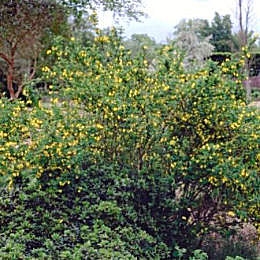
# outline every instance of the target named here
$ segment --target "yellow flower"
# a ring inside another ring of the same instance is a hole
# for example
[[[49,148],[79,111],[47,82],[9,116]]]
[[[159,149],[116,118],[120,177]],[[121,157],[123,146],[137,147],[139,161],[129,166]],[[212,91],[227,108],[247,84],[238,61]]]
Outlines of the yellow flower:
[[[235,216],[235,213],[232,211],[228,211],[227,214],[228,216],[233,217]]]
[[[170,165],[172,169],[176,167],[177,163],[175,162],[173,163],[170,164]]]
[[[228,180],[226,176],[225,175],[222,179],[222,183],[226,183]]]
[[[84,57],[88,56],[87,55],[86,51],[83,50],[79,52],[79,56]]]
[[[248,177],[249,175],[249,173],[244,169],[243,169],[240,174],[242,177]]]
[[[210,176],[209,179],[208,179],[211,184],[215,185],[217,181],[217,180],[214,176]]]
[[[168,143],[172,146],[174,146],[176,144],[175,140],[172,140]]]
[[[51,69],[47,66],[43,66],[45,67],[42,67],[41,71],[42,69],[42,72],[49,72],[50,70]]]
[[[105,43],[109,42],[109,37],[107,36],[100,36],[95,38],[95,42],[98,42]]]
[[[98,123],[99,124],[96,124],[97,129],[103,129],[104,128],[103,125],[102,125]]]

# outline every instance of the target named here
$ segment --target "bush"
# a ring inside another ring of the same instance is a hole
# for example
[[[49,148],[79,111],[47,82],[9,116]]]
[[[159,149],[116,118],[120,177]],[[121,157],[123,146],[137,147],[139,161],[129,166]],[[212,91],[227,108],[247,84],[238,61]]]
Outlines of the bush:
[[[129,190],[131,181],[127,172],[117,167],[100,165],[90,165],[78,176],[70,176],[71,185],[63,186],[62,193],[57,192],[60,188],[60,183],[52,184],[52,189],[45,190],[41,187],[45,180],[39,179],[23,185],[10,193],[2,189],[1,214],[1,231],[4,235],[1,244],[1,255],[10,255],[10,251],[20,257],[49,257],[63,259],[70,257],[74,259],[81,259],[87,256],[91,259],[100,259],[123,258],[132,259],[141,258],[145,259],[162,257],[166,258],[170,251],[165,244],[151,235],[139,226],[132,222],[134,218],[138,217],[132,206],[127,203],[132,200],[133,191]]]
[[[182,66],[182,58],[172,46],[164,46],[158,55],[155,71],[150,69],[144,54],[133,60],[128,50],[124,48],[116,31],[112,30],[110,34],[104,35],[97,33],[94,44],[87,43],[83,48],[74,38],[69,42],[60,38],[56,38],[56,44],[47,52],[56,61],[52,68],[42,67],[48,81],[52,82],[49,102],[30,108],[19,102],[0,101],[3,112],[0,117],[3,127],[0,133],[1,151],[0,155],[1,185],[1,232],[3,236],[1,254],[9,256],[11,247],[16,248],[11,252],[17,257],[43,257],[80,259],[87,256],[92,259],[128,258],[133,259],[171,259],[177,254],[176,246],[187,249],[179,259],[200,256],[206,258],[203,252],[194,250],[202,247],[204,237],[214,231],[228,235],[232,226],[247,221],[259,223],[258,197],[259,181],[259,112],[246,106],[244,92],[238,72],[243,61],[228,60],[219,67],[210,61],[202,70],[187,73]]]

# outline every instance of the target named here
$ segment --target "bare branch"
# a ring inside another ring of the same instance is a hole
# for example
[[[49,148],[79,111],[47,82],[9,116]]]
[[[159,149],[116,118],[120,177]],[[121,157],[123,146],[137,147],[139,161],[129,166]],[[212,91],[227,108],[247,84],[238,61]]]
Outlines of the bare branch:
[[[1,52],[0,53],[0,57],[9,64],[11,64],[11,60],[9,59],[7,55]]]

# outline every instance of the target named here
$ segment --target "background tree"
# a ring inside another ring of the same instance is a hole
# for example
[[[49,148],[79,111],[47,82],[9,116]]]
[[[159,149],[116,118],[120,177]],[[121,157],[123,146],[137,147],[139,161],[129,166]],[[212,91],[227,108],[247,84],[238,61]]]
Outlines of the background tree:
[[[218,12],[216,12],[210,27],[210,30],[212,37],[209,42],[215,47],[214,51],[217,52],[230,52],[232,48],[232,24],[231,20],[230,15],[225,15],[221,17]]]
[[[208,21],[201,19],[192,19],[187,21],[183,20],[175,27],[176,29],[174,33],[175,38],[174,41],[177,47],[185,52],[184,66],[187,68],[194,65],[201,66],[205,59],[210,56],[214,48],[214,46],[210,43],[211,35],[205,36],[205,31],[208,27]]]
[[[49,36],[53,33],[60,31],[60,26],[66,25],[66,16],[65,9],[54,1],[50,0],[15,0],[11,1],[7,0],[2,0],[0,7],[0,58],[4,61],[3,70],[5,74],[7,82],[7,88],[11,99],[18,98],[21,93],[25,83],[27,80],[31,80],[34,76],[36,71],[38,57],[41,50],[44,38]],[[15,82],[16,88],[14,85]]]
[[[236,9],[236,18],[237,20],[235,22],[237,26],[237,28],[234,34],[233,39],[234,46],[234,50],[237,51],[241,50],[242,47],[247,45],[251,48],[255,45],[256,39],[253,40],[254,33],[252,28],[251,28],[253,17],[253,0],[237,0],[236,3],[237,4]]]
[[[69,23],[72,33],[73,37],[81,40],[83,46],[84,45],[89,41],[89,40],[94,41],[95,33],[95,22],[92,20],[95,19],[96,23],[98,22],[97,18],[96,13],[92,14],[85,13],[80,16],[71,15],[69,18]]]
[[[144,13],[142,10],[142,0],[60,0],[61,3],[71,8],[77,12],[79,14],[81,14],[90,10],[96,10],[98,9],[104,11],[111,11],[114,13],[114,17],[118,16],[119,17],[125,16],[132,19],[139,20],[140,17],[144,15]]]
[[[254,75],[256,72],[253,70],[251,70],[252,65],[254,62],[254,55],[252,55],[252,52],[257,48],[256,44],[258,37],[255,35],[253,26],[254,10],[254,0],[238,0],[236,1],[237,17],[236,16],[237,20],[236,22],[238,27],[233,37],[234,49],[233,51],[239,51],[246,46],[246,47],[251,55],[245,57],[245,67],[244,69],[246,74],[250,76]]]
[[[131,50],[133,58],[134,57],[138,57],[144,50],[146,53],[146,57],[149,64],[152,64],[153,61],[156,57],[156,51],[160,46],[160,44],[156,43],[156,41],[152,38],[146,34],[133,34],[129,40],[128,38],[125,42],[126,47]]]
[[[253,4],[253,0],[238,0],[238,19],[239,29],[238,34],[240,42],[240,47],[247,45],[250,31],[250,23],[252,18]]]

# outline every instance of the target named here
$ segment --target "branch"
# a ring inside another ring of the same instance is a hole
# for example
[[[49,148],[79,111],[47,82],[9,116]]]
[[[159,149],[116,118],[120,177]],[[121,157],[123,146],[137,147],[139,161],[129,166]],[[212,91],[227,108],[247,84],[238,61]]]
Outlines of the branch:
[[[32,70],[29,76],[29,80],[32,80],[36,72],[37,59],[35,58],[32,66]]]
[[[250,16],[252,12],[252,2],[249,0],[248,0],[246,10],[246,15],[245,26],[245,30],[246,44],[247,42],[249,29],[250,21],[251,16],[250,18]]]
[[[1,58],[7,62],[9,66],[10,64],[11,66],[12,62],[8,57],[8,56],[1,52],[0,53],[0,58]]]
[[[239,23],[240,31],[243,32],[243,24],[242,9],[242,0],[239,0]]]
[[[24,86],[33,79],[34,76],[36,72],[36,67],[37,61],[36,57],[33,62],[33,64],[32,69],[28,78],[25,82],[21,82],[21,83],[18,87],[18,89],[16,93],[15,92],[15,96],[17,99],[20,95],[22,91]]]

